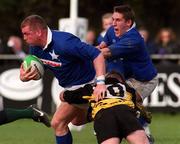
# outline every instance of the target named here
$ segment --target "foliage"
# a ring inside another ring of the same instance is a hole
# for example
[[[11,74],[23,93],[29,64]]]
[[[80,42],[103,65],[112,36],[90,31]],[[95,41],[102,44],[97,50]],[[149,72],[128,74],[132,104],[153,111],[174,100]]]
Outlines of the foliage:
[[[180,11],[180,1],[174,0],[161,0],[157,1],[135,0],[123,0],[119,1],[115,0],[79,0],[79,17],[85,17],[89,19],[89,25],[95,28],[98,33],[101,29],[101,16],[106,12],[112,12],[114,6],[122,4],[130,4],[134,9],[136,13],[137,22],[138,26],[145,26],[154,34],[160,27],[165,26],[170,26],[177,30],[175,31],[179,34],[180,30],[179,26],[180,22],[178,19]],[[69,8],[70,0],[45,0],[47,1],[41,0],[0,0],[0,37],[6,40],[8,36],[14,34],[21,35],[20,29],[19,27],[22,20],[26,16],[32,14],[38,14],[44,17],[51,28],[58,29],[58,21],[60,18],[69,17]]]

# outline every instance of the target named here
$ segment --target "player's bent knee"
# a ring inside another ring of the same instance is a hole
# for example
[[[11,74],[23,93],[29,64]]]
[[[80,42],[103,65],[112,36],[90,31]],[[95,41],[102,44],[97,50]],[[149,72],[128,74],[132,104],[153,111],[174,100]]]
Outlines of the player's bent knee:
[[[53,119],[51,122],[52,129],[53,127],[54,129],[66,127],[68,126],[68,124],[62,121],[56,120],[58,119]]]
[[[66,129],[68,128],[69,121],[64,119],[65,120],[54,118],[53,118],[51,122],[51,127],[56,130],[59,129],[63,129],[61,130]]]
[[[51,121],[51,127],[55,129],[58,127],[59,123],[59,121],[54,119]]]
[[[74,125],[79,126],[87,123],[88,122],[87,118],[87,114],[82,114],[84,115],[79,115],[72,120],[71,123]]]
[[[73,125],[78,126],[85,124],[86,122],[84,118],[80,119],[78,118],[74,118],[71,122]]]

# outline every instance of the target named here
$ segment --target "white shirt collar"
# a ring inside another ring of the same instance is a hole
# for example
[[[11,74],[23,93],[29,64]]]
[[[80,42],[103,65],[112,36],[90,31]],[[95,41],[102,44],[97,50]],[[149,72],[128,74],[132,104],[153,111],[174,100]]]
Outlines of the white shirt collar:
[[[47,42],[44,48],[42,49],[45,50],[51,42],[52,40],[52,33],[50,29],[49,28],[48,26],[47,29]]]
[[[127,32],[136,27],[136,23],[134,22],[132,26],[127,30]]]

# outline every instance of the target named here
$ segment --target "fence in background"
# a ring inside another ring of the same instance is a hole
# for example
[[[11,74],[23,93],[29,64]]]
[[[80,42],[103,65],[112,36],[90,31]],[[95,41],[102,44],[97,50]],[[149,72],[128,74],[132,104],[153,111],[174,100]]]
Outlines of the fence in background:
[[[59,91],[63,89],[57,85],[58,84],[51,73],[46,71],[41,83],[37,83],[38,87],[42,87],[42,89],[35,89],[33,86],[37,84],[29,84],[27,89],[27,83],[24,87],[19,81],[19,75],[17,75],[20,65],[22,61],[21,59],[14,55],[0,55],[0,96],[1,94],[0,101],[0,107],[8,107],[23,108],[28,106],[29,104],[36,103],[45,111],[49,113],[54,112],[54,108],[60,103],[58,96],[59,96]],[[156,55],[152,55],[153,62],[158,70],[158,77],[159,83],[152,95],[145,100],[144,104],[149,108],[155,111],[180,111],[180,55],[162,55],[164,56]],[[21,91],[24,93],[23,96],[19,93]],[[33,96],[34,92],[38,96]],[[9,97],[10,94],[15,96]],[[12,72],[13,69],[17,72]],[[27,99],[23,98],[27,96]],[[31,98],[32,95],[32,99]]]

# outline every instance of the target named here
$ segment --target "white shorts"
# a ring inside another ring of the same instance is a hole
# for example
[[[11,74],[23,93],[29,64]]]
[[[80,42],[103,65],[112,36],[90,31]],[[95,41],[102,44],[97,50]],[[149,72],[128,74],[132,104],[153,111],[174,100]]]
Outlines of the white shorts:
[[[83,84],[71,86],[72,87],[66,87],[63,89],[68,90],[75,90],[79,88],[83,87],[87,84],[90,84],[94,82],[96,80],[94,79],[89,82]]]
[[[155,77],[151,80],[146,82],[142,82],[135,79],[133,78],[129,78],[131,79],[126,80],[127,84],[135,89],[137,93],[141,96],[141,97],[143,101],[146,97],[150,96],[153,91],[156,87],[158,83],[158,81],[157,76]]]
[[[79,88],[83,87],[87,84],[90,84],[94,82],[95,80],[94,78],[93,80],[87,83],[79,85],[71,86],[72,87],[63,88],[66,90],[75,90]],[[73,106],[83,109],[88,109],[89,108],[89,104],[88,103],[86,104],[72,104]]]

